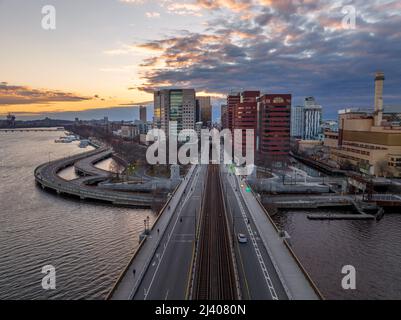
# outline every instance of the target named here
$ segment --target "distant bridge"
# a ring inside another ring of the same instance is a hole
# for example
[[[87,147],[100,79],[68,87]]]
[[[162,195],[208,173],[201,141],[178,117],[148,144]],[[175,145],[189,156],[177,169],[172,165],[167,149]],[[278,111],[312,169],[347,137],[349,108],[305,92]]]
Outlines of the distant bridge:
[[[57,128],[16,128],[0,129],[0,133],[17,132],[48,132],[63,131],[65,130],[64,127],[59,127]]]

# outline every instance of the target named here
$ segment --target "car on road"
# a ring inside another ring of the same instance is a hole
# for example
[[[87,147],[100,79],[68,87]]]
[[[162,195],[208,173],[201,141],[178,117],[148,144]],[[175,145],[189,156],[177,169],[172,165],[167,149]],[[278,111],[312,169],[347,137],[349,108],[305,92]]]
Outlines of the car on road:
[[[248,242],[248,241],[247,237],[243,234],[239,233],[237,236],[238,240],[238,242],[244,244]]]

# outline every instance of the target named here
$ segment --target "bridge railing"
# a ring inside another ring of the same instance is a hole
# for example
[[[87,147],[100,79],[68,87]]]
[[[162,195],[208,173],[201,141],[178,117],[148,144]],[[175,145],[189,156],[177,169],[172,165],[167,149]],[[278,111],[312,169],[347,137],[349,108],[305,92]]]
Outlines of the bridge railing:
[[[310,276],[302,264],[289,244],[286,239],[283,239],[283,243],[287,248],[290,254],[291,255],[306,278],[313,290],[321,300],[324,300],[324,297]],[[255,193],[254,191],[246,181],[245,182],[245,183],[250,189],[254,197],[259,204],[268,219],[273,226],[275,230],[276,230],[278,234],[280,231],[268,212],[261,202],[259,198]]]

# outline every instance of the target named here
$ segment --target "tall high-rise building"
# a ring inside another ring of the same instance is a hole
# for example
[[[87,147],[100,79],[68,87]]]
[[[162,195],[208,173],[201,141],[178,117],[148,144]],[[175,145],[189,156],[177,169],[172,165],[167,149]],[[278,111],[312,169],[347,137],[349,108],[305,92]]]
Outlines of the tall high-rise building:
[[[258,150],[261,154],[265,155],[266,159],[275,164],[282,164],[288,161],[288,157],[290,149],[290,132],[291,112],[292,96],[289,94],[266,94],[258,99]]]
[[[251,129],[254,130],[254,146],[256,151],[256,141],[257,119],[257,100],[260,95],[260,91],[245,91],[240,94],[240,102],[234,105],[233,114],[233,130],[238,129],[242,129],[242,150],[245,151],[246,149],[246,145],[247,129]],[[241,146],[236,146],[234,147],[238,148]]]
[[[228,110],[227,105],[221,105],[221,125],[222,129],[224,129],[228,128]]]
[[[199,123],[201,120],[201,113],[200,104],[198,99],[196,99],[195,116],[195,123]]]
[[[212,112],[211,97],[209,96],[201,96],[196,98],[199,105],[200,113],[200,121],[203,122],[203,125],[206,126],[210,125],[212,121]]]
[[[299,105],[297,106],[292,107],[291,114],[291,137],[293,137],[298,139],[302,139],[304,134],[304,125],[305,121],[304,114],[304,107]]]
[[[195,112],[196,106],[195,93],[195,89],[164,89],[166,90],[154,91],[154,127],[162,129],[168,134],[169,130],[173,129],[177,130],[177,133],[184,129],[195,129]],[[176,122],[176,128],[169,128],[169,121]]]
[[[314,97],[305,97],[304,118],[304,130],[303,139],[308,140],[319,140],[319,133],[321,133],[322,108],[319,104],[317,104]]]
[[[250,90],[241,92],[240,97],[240,102],[243,103],[257,103],[257,99],[258,99],[260,95],[260,91],[248,91]]]
[[[147,107],[145,106],[140,106],[139,109],[140,117],[140,121],[144,123],[148,122],[147,121]]]
[[[322,111],[322,107],[316,103],[315,97],[307,97],[304,101],[304,106],[298,106],[292,107],[291,114],[291,136],[295,138],[309,140],[318,140],[321,132]]]
[[[241,100],[240,93],[232,92],[227,96],[227,112],[228,116],[227,119],[228,120],[228,124],[227,128],[231,130],[233,129],[233,120],[234,108],[237,103],[241,102]]]

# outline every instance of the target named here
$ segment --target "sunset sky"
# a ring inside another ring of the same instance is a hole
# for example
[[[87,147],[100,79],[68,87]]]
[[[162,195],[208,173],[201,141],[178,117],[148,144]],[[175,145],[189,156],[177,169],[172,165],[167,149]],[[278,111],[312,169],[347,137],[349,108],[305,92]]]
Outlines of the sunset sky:
[[[193,87],[199,92],[221,98],[231,89],[259,89],[264,92],[293,94],[295,103],[301,103],[303,97],[313,95],[323,106],[327,112],[335,114],[336,109],[352,106],[371,107],[373,100],[373,73],[380,69],[386,73],[385,104],[401,105],[401,1],[376,1],[248,0],[187,0],[183,1],[161,0],[29,0],[0,0],[0,114],[11,112],[23,115],[33,113],[41,114],[115,107],[119,109],[125,106],[153,100],[150,93],[154,88],[169,87]],[[41,25],[42,17],[41,9],[45,5],[53,5],[56,9],[56,30],[44,30]],[[342,22],[344,15],[342,8],[347,5],[353,5],[357,12],[355,29],[344,29]]]

